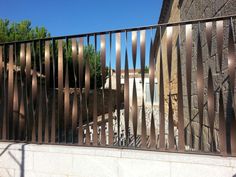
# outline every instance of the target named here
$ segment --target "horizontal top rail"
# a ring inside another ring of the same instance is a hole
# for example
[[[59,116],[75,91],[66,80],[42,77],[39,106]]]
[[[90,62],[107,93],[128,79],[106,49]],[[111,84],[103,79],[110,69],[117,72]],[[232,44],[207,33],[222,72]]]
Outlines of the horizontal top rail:
[[[158,24],[152,25],[135,27],[118,29],[112,30],[103,31],[97,32],[85,33],[81,34],[69,35],[60,36],[52,37],[40,38],[28,40],[16,41],[1,43],[0,44],[1,45],[6,45],[18,43],[24,43],[37,41],[42,40],[46,41],[47,40],[54,40],[65,39],[81,37],[97,35],[110,34],[125,32],[135,31],[140,30],[144,30],[151,29],[159,27],[175,26],[180,25],[192,24],[208,22],[212,21],[223,20],[236,17],[236,14],[232,15],[230,15],[217,17],[200,19],[189,20],[177,22],[167,23]]]

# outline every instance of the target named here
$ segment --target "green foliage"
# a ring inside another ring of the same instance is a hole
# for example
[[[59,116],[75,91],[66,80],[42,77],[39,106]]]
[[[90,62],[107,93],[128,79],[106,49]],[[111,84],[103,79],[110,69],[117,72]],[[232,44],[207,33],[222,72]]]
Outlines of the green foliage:
[[[0,43],[15,41],[17,41],[37,39],[48,37],[50,37],[50,34],[45,27],[39,27],[37,26],[33,28],[30,21],[28,20],[24,20],[18,23],[14,22],[11,22],[7,19],[0,19]],[[91,45],[87,46],[84,46],[84,50],[83,52],[84,54],[83,71],[85,71],[85,61],[89,60],[90,64],[90,88],[92,89],[94,88],[94,84],[95,74],[96,72],[97,88],[101,88],[102,86],[101,61],[100,63],[100,52],[95,51],[94,47]],[[70,87],[74,87],[75,85],[73,66],[72,59],[72,49],[71,40],[68,40],[68,50],[66,53],[66,45],[65,41],[63,42],[64,64],[64,73],[66,70],[66,63],[68,60],[69,73],[69,77]],[[54,52],[55,54],[55,71],[57,72],[57,57],[58,51],[57,46],[57,42],[56,40]],[[37,42],[36,47],[36,60],[39,56],[39,45]],[[36,64],[36,69],[39,73],[39,62],[37,59]],[[19,55],[20,45],[17,46],[17,52],[19,57]],[[106,68],[106,78],[108,74],[108,71]],[[42,44],[42,51],[44,50],[44,46]],[[52,64],[51,62],[51,66],[50,70],[52,70]],[[56,83],[57,81],[57,73],[56,75]],[[41,54],[43,58],[43,53],[41,53]],[[84,86],[84,80],[83,82],[83,88]],[[51,47],[50,46],[52,52],[52,45]],[[96,69],[95,71],[95,67],[96,65]],[[78,87],[79,83],[77,83]],[[53,79],[52,77],[51,80]]]
[[[85,75],[85,67],[86,61],[89,61],[90,69],[90,88],[93,89],[94,89],[95,74],[96,72],[96,86],[97,88],[101,88],[102,86],[102,76],[101,65],[100,56],[100,52],[96,51],[92,45],[88,45],[90,46],[84,46],[83,54],[84,58],[83,63],[83,72]],[[70,87],[73,87],[75,83],[73,77],[74,79],[72,56],[71,52],[69,49],[67,57],[69,69],[70,85]],[[105,77],[107,78],[108,74],[108,69],[106,68],[105,67],[106,75]],[[64,66],[66,66],[66,60],[64,60]],[[68,46],[68,48],[71,48],[70,42]],[[83,81],[83,88],[84,86],[84,79]],[[77,83],[77,87],[79,84],[80,83]],[[83,78],[85,78],[84,76]]]
[[[15,41],[28,40],[32,39],[49,37],[50,35],[50,34],[46,29],[45,27],[40,27],[36,26],[34,29],[31,25],[31,22],[28,20],[24,20],[18,23],[14,22],[10,22],[9,20],[5,19],[0,19],[0,42],[8,42]]]

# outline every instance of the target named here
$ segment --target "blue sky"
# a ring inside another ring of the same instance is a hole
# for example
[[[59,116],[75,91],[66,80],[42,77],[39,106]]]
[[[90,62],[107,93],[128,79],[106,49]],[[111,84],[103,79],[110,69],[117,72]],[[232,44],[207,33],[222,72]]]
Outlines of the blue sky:
[[[149,25],[157,23],[159,16],[162,3],[162,0],[40,0],[36,1],[30,0],[0,0],[1,4],[0,18],[6,18],[18,22],[25,19],[31,20],[33,26],[45,26],[51,34],[53,36],[84,33],[97,31],[101,31],[120,28],[125,28],[132,27]]]
[[[44,26],[51,34],[51,36],[55,36],[77,34],[110,30],[124,28],[143,26],[157,24],[162,4],[162,0],[86,0],[40,0],[36,1],[30,0],[0,0],[1,3],[0,18],[6,18],[12,21],[19,22],[26,19],[31,21],[33,26]],[[147,30],[146,37],[147,44],[146,47],[146,64],[149,64],[149,50],[151,33]],[[121,56],[121,67],[124,68],[124,60],[125,52],[124,35],[123,33]],[[132,57],[131,49],[129,44],[128,53],[129,61],[129,65],[132,69],[133,64],[131,59]],[[115,51],[113,50],[111,54],[112,67],[115,68]],[[140,51],[138,46],[137,53],[137,68],[140,68]],[[107,50],[107,64],[108,64],[110,56],[109,50]],[[129,33],[128,38],[129,43],[130,43],[131,35]],[[115,43],[115,36],[113,36],[113,46]],[[115,49],[114,45],[112,49]],[[108,40],[107,45],[108,47]]]

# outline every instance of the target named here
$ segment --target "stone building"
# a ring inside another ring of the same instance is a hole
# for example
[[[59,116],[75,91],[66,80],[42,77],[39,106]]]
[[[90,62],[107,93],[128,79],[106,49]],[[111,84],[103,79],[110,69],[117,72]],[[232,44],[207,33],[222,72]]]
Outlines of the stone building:
[[[222,73],[220,72],[217,49],[216,34],[216,23],[213,22],[212,31],[212,42],[211,49],[208,48],[205,30],[206,27],[204,23],[200,24],[200,30],[201,44],[204,73],[204,103],[207,103],[207,94],[208,72],[210,67],[213,77],[214,88],[216,91],[219,86],[222,86],[224,98],[225,112],[227,119],[227,126],[230,126],[232,115],[232,100],[230,96],[227,78],[228,74],[227,66],[229,29],[229,21],[224,20],[224,37],[223,44]],[[235,14],[236,10],[236,0],[164,0],[159,20],[159,24],[208,18],[231,15]],[[185,124],[187,139],[187,145],[190,145],[190,136],[189,115],[186,84],[186,53],[185,46],[186,48],[185,26],[173,26],[172,49],[172,71],[170,89],[173,100],[173,104],[176,105],[177,83],[177,51],[176,49],[178,36],[180,39],[182,75],[184,102],[184,112]],[[194,24],[192,27],[192,55],[191,88],[191,110],[192,126],[193,148],[198,150],[199,136],[199,127],[198,106],[196,69],[197,65],[197,46],[198,24]],[[156,37],[156,41],[161,41],[163,62],[164,78],[164,89],[169,87],[167,61],[167,31],[164,26],[161,30],[157,30]],[[210,147],[209,125],[208,121],[207,106],[205,106],[204,109],[203,135],[204,143],[204,149],[208,150]],[[219,99],[219,94],[218,90],[215,94],[215,135],[218,136],[217,129],[218,129]],[[168,114],[168,98],[169,90],[165,89],[165,114]],[[157,49],[158,50],[157,57],[157,68],[161,67],[159,61],[160,56],[159,47],[161,42],[158,42]],[[177,119],[177,106],[174,106],[174,119]],[[228,128],[227,136],[229,140],[230,137],[230,133]],[[159,80],[159,73],[157,73],[157,77]],[[233,27],[235,28],[235,22]]]

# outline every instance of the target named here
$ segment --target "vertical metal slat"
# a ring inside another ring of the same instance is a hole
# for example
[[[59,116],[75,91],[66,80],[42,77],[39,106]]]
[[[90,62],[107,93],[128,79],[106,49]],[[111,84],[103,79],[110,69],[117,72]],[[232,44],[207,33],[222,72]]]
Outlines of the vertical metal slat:
[[[178,150],[180,151],[184,151],[185,149],[184,129],[184,122],[183,105],[183,98],[182,81],[182,75],[181,62],[180,43],[180,35],[179,35],[177,43],[177,71],[178,89],[177,102],[178,108],[177,106],[178,112]]]
[[[200,23],[198,29],[197,47],[197,90],[198,102],[199,120],[199,147],[198,147],[200,151],[203,150],[202,137],[203,116],[203,105],[204,87],[203,63],[202,56],[202,50],[200,34]],[[209,30],[208,28],[207,30]],[[208,45],[209,47],[209,44]]]
[[[216,33],[217,47],[218,59],[220,71],[222,71],[222,59],[223,43],[223,20],[219,21],[217,21],[216,24]]]
[[[187,94],[188,103],[189,123],[189,145],[191,149],[193,147],[192,140],[192,123],[191,116],[192,118],[191,111],[192,107],[191,106],[191,85],[192,61],[192,26],[191,24],[187,24],[185,27],[186,31],[186,76]]]
[[[117,136],[118,145],[120,145],[120,107],[121,109],[120,102],[120,96],[121,92],[120,85],[120,79],[121,67],[121,63],[120,58],[121,60],[120,52],[121,44],[120,39],[121,41],[120,37],[121,39],[120,33],[117,33],[116,36],[116,102],[117,106],[116,104],[117,112],[117,129],[118,133],[117,131],[118,138]]]
[[[144,93],[144,86],[145,70],[145,61],[146,39],[146,30],[142,30],[141,32],[140,30],[140,47],[141,45],[140,54],[141,72],[142,88],[142,110],[141,119],[142,123],[141,136],[141,144],[142,148],[146,148],[147,141],[146,126],[146,119],[145,110]]]

